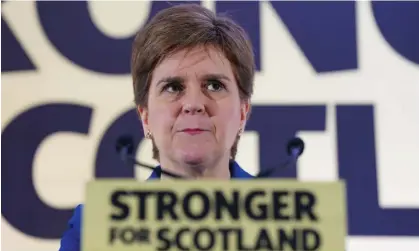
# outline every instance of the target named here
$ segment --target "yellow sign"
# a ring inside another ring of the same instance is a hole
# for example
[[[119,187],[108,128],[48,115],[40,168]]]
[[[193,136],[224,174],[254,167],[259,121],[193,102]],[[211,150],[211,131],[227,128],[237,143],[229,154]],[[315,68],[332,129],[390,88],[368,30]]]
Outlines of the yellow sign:
[[[84,209],[82,240],[82,251],[132,251],[201,250],[222,251],[226,250],[237,251],[264,250],[305,251],[344,251],[347,226],[346,217],[345,187],[343,182],[299,182],[295,180],[273,179],[256,179],[254,180],[208,181],[198,180],[194,181],[180,180],[139,182],[134,180],[98,180],[88,184],[86,202]]]

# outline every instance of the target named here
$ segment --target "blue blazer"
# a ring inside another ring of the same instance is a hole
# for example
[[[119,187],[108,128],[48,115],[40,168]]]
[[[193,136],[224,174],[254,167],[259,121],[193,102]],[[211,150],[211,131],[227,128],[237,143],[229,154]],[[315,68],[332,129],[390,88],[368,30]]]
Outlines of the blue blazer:
[[[81,235],[81,228],[82,228],[81,224],[83,205],[78,205],[75,209],[73,215],[69,221],[66,231],[65,231],[61,240],[60,247],[59,251],[81,251],[81,241],[80,243]],[[244,170],[233,160],[230,164],[230,170],[232,179],[247,179],[254,177],[248,173]],[[153,179],[160,179],[159,175],[161,167],[159,165],[152,173],[148,180]]]

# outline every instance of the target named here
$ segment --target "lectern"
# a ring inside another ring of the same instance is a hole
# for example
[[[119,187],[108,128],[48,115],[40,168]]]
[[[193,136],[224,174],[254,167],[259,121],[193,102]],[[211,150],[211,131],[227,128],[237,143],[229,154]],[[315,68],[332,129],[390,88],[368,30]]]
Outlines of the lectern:
[[[201,250],[222,251],[226,250],[237,251],[264,250],[305,251],[311,250],[324,251],[343,251],[345,247],[345,239],[347,232],[346,201],[345,183],[341,181],[331,182],[304,182],[293,179],[263,179],[219,181],[215,180],[155,180],[144,182],[128,179],[102,179],[88,183],[84,210],[82,238],[82,251],[150,251],[183,250],[197,251]]]

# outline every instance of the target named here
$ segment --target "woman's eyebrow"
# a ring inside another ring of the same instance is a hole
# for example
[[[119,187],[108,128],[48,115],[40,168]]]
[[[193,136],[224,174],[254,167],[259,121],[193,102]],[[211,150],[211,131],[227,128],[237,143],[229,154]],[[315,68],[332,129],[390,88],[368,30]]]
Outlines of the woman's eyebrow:
[[[184,78],[179,76],[168,76],[170,77],[165,77],[159,80],[156,85],[157,86],[162,83],[176,82],[180,82],[180,83],[184,82]]]
[[[185,82],[185,78],[180,76],[167,76],[169,77],[164,77],[159,80],[156,85],[157,86],[162,83],[166,83],[175,82],[181,83]],[[210,73],[212,74],[206,74],[202,76],[201,75],[201,79],[206,79],[204,80],[213,79],[217,79],[231,81],[231,79],[225,75],[223,74],[216,74]]]
[[[221,79],[229,81],[231,81],[230,78],[223,74],[206,74],[201,77],[204,79]]]

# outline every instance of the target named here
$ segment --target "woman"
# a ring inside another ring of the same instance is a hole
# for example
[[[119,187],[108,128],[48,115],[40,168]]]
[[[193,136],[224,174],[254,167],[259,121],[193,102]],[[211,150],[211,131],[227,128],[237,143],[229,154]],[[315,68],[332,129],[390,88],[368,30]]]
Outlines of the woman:
[[[252,178],[234,161],[237,150],[237,145],[249,114],[251,96],[253,92],[254,62],[252,47],[244,30],[228,18],[219,17],[210,11],[198,5],[176,5],[158,13],[137,35],[133,44],[132,61],[132,72],[135,102],[147,138],[153,141],[153,157],[161,163],[151,175],[150,179],[162,178],[159,170],[163,169],[184,176],[197,179],[213,179]],[[73,251],[80,250],[80,230],[82,206],[76,208],[61,242],[61,251]]]

